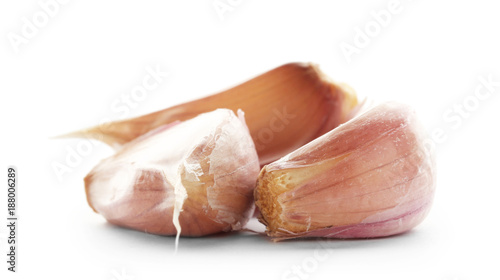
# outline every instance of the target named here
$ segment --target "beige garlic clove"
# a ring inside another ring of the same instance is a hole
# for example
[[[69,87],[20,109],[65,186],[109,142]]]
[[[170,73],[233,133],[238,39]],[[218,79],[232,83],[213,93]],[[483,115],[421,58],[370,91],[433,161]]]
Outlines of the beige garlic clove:
[[[269,163],[296,149],[336,127],[350,118],[351,112],[357,104],[357,97],[348,86],[333,83],[312,64],[290,63],[274,69],[235,87],[211,96],[175,106],[153,113],[139,117],[112,123],[68,134],[67,137],[87,137],[97,139],[117,148],[157,127],[176,121],[182,121],[193,118],[199,114],[221,108],[228,108],[235,112],[239,109],[244,110],[246,117],[246,121],[257,150],[261,164]]]
[[[231,110],[219,109],[212,112],[202,114],[190,120],[173,125],[159,128],[128,143],[113,156],[100,162],[85,178],[85,185],[88,203],[98,213],[104,216],[109,222],[117,225],[151,233],[163,235],[202,236],[220,232],[242,229],[254,211],[253,192],[259,169],[259,164],[257,154],[240,110],[238,119]]]
[[[429,211],[435,190],[435,165],[434,156],[424,147],[425,133],[411,108],[395,103],[387,103],[374,108],[280,159],[264,167],[261,171],[255,191],[256,204],[261,212],[260,221],[266,225],[268,235],[278,240],[303,237],[354,238],[364,238],[388,236],[406,232],[421,222]]]

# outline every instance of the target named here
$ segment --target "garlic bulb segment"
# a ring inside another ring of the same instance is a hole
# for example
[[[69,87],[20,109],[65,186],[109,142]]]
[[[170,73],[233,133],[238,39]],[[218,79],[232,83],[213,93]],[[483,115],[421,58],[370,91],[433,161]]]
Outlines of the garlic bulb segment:
[[[115,155],[100,162],[85,178],[85,188],[89,205],[113,224],[155,234],[165,235],[200,236],[241,229],[249,219],[254,210],[253,193],[259,170],[258,156],[244,120],[243,113],[239,111],[239,118],[229,109],[219,109],[176,124],[158,128],[126,144]]]
[[[193,118],[199,114],[221,108],[227,108],[232,110],[236,113],[238,109],[242,109],[246,116],[246,121],[253,139],[262,165],[271,162],[296,149],[327,132],[349,119],[350,113],[357,104],[356,94],[346,85],[334,83],[319,70],[317,66],[306,63],[290,63],[274,69],[237,86],[217,94],[175,106],[143,116],[115,122],[67,134],[62,137],[85,137],[97,139],[117,148],[157,127],[177,121],[182,121]]]
[[[408,106],[390,102],[377,106],[282,158],[264,167],[261,171],[255,193],[256,204],[261,212],[260,221],[266,225],[268,235],[278,240],[303,237],[349,238],[365,238],[389,236],[405,232],[419,224],[429,211],[435,190],[435,164],[434,155],[424,147],[426,135],[413,110]]]

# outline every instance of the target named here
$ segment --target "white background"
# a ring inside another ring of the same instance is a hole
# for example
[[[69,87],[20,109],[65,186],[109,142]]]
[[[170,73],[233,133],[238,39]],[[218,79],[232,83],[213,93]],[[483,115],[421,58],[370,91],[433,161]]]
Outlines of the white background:
[[[481,86],[480,77],[500,82],[500,7],[496,1],[459,1],[401,0],[399,13],[392,14],[390,21],[377,32],[372,13],[386,10],[390,1],[228,1],[235,6],[220,18],[212,1],[75,1],[62,5],[35,34],[16,47],[10,41],[13,35],[21,36],[25,17],[31,22],[42,9],[37,1],[1,1],[0,8],[1,169],[2,184],[0,216],[6,217],[6,167],[12,164],[19,168],[19,227],[18,274],[8,273],[6,263],[2,261],[0,278],[7,279],[179,279],[187,278],[260,279],[498,279],[500,191],[498,180],[500,86],[494,87],[490,96],[478,102],[474,95],[476,88]],[[430,133],[442,131],[438,147],[438,186],[433,208],[427,219],[410,233],[397,237],[374,240],[316,242],[308,241],[273,243],[259,236],[244,234],[195,239],[181,239],[179,253],[174,256],[174,238],[149,235],[110,226],[89,208],[85,199],[83,177],[99,160],[112,154],[110,147],[93,141],[92,150],[59,180],[52,167],[54,162],[64,163],[69,150],[75,149],[82,140],[51,140],[52,136],[94,125],[103,120],[137,116],[222,90],[282,64],[294,61],[315,62],[334,80],[349,83],[360,95],[380,100],[395,100],[414,105]],[[113,111],[111,106],[143,81],[147,67],[157,66],[171,74],[126,114]],[[342,42],[355,46],[356,27],[364,30],[367,25],[373,27],[369,42],[347,60],[340,47]],[[6,258],[7,228],[2,224],[0,231],[2,260]],[[452,111],[465,101],[470,111],[462,117]],[[304,264],[309,271],[306,275],[287,274],[295,267],[302,269]],[[456,121],[445,121],[443,114],[454,116]]]

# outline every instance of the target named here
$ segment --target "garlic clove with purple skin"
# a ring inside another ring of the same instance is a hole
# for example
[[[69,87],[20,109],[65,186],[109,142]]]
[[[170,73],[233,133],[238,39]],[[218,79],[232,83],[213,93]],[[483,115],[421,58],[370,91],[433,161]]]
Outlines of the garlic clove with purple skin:
[[[259,170],[259,163],[256,151],[240,110],[238,118],[230,109],[219,109],[211,112],[202,114],[192,119],[165,127],[161,127],[126,144],[115,155],[100,162],[85,178],[85,188],[89,205],[98,213],[104,216],[110,223],[129,228],[150,233],[164,235],[200,236],[241,229],[249,219],[254,210],[253,193]]]
[[[255,193],[256,204],[261,212],[260,221],[267,226],[267,234],[277,240],[305,237],[350,238],[365,238],[389,236],[405,232],[416,226],[424,219],[430,208],[435,190],[435,164],[434,155],[424,147],[425,133],[411,108],[397,103],[388,103],[377,106],[273,163],[266,165],[261,171]]]

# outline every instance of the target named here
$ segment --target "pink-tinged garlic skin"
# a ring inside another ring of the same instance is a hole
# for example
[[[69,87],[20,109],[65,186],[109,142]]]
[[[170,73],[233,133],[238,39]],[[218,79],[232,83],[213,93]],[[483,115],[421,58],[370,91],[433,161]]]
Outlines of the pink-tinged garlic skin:
[[[267,234],[277,240],[302,237],[352,238],[367,238],[388,236],[403,233],[418,225],[427,215],[433,199],[435,188],[435,156],[423,146],[426,134],[416,117],[415,112],[408,106],[395,103],[385,103],[368,111],[262,169],[255,192],[256,203],[261,213],[260,219],[267,227]]]
[[[96,212],[101,214],[111,223],[145,232],[163,235],[175,235],[177,231],[173,223],[174,203],[180,199],[182,207],[179,217],[182,236],[202,236],[225,231],[238,230],[247,222],[253,212],[253,192],[259,169],[259,163],[257,153],[241,112],[239,119],[231,110],[219,109],[183,122],[159,128],[127,144],[115,155],[99,163],[85,178],[85,183],[88,203]],[[176,197],[175,187],[186,192],[188,198]]]
[[[240,109],[245,112],[246,121],[258,152],[261,165],[270,163],[289,153],[350,119],[357,107],[358,101],[356,95],[348,85],[335,83],[320,71],[319,67],[310,63],[289,63],[271,70],[237,86],[213,95],[134,118],[123,120],[70,133],[61,137],[78,137],[93,138],[106,143],[119,150],[123,145],[160,126],[177,121],[183,121],[193,118],[199,114],[212,111],[219,108],[227,108],[236,112]]]

